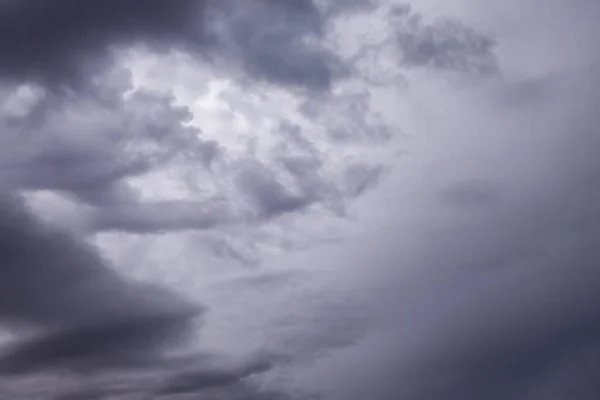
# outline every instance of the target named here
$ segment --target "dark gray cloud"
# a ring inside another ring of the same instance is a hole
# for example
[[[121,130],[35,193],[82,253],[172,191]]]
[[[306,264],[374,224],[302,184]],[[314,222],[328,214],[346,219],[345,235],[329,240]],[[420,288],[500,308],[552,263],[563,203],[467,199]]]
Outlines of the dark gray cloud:
[[[229,223],[240,223],[240,216],[232,214],[227,204],[221,204],[217,201],[211,202],[175,200],[177,201],[131,202],[111,205],[96,209],[88,215],[83,214],[86,221],[85,228],[90,232],[101,232],[152,233],[162,233],[171,231],[190,230],[201,230],[220,227]]]
[[[0,250],[1,270],[0,321],[16,330],[22,338],[32,335],[31,341],[19,342],[9,352],[3,360],[4,369],[35,367],[41,364],[103,352],[151,349],[179,337],[192,326],[191,321],[201,313],[201,308],[184,300],[162,287],[131,281],[117,274],[92,246],[45,225],[29,212],[15,196],[3,195],[0,204]]]
[[[189,393],[198,393],[198,390],[204,390],[208,388],[221,387],[239,383],[241,377],[246,377],[264,372],[268,370],[272,367],[272,360],[267,357],[259,356],[258,358],[254,358],[237,365],[225,366],[219,367],[212,364],[211,359],[203,358],[190,359],[197,364],[200,359],[204,365],[192,365],[192,368],[188,367],[165,382],[161,387],[156,390],[157,394],[161,395]]]
[[[350,16],[362,13],[371,12],[381,6],[381,2],[378,0],[315,0],[314,3],[322,10],[322,14],[328,17],[335,16]]]
[[[299,87],[313,91],[328,91],[334,80],[350,72],[321,42],[327,20],[311,0],[279,1],[138,1],[130,2],[61,0],[53,2],[28,0],[0,2],[0,79],[4,85],[0,94],[0,141],[0,188],[4,194],[0,206],[0,321],[16,333],[17,341],[9,344],[0,362],[1,373],[24,373],[39,369],[97,369],[104,365],[120,366],[153,361],[166,363],[159,355],[166,345],[177,344],[194,330],[193,320],[202,313],[202,307],[190,303],[163,287],[132,281],[116,273],[96,249],[85,242],[45,224],[27,207],[19,194],[43,191],[58,192],[76,201],[83,209],[81,216],[88,232],[117,231],[141,233],[180,229],[205,229],[248,219],[266,219],[303,209],[318,202],[337,204],[341,196],[321,174],[323,159],[299,128],[280,127],[285,138],[267,161],[232,162],[215,142],[203,139],[202,132],[188,124],[192,116],[188,107],[176,105],[172,95],[133,88],[131,75],[117,64],[116,52],[136,46],[155,52],[184,51],[240,81]],[[234,195],[246,196],[249,202],[238,209],[235,199],[217,195],[201,201],[145,201],[129,181],[163,167],[185,165],[200,169],[207,177],[216,172],[234,181]],[[203,390],[217,385],[216,393],[228,392],[232,398],[279,398],[239,381],[271,367],[263,360],[241,368],[210,368],[177,376],[153,392],[158,396]],[[103,396],[111,393],[91,391],[74,395]],[[278,181],[282,172],[291,184]]]
[[[155,51],[183,50],[243,83],[265,82],[326,92],[335,80],[352,70],[320,43],[330,15],[370,7],[370,2],[338,2],[323,6],[307,0],[203,1],[66,1],[25,0],[0,2],[0,77],[8,85],[33,84],[43,95],[22,94],[1,109],[0,188],[15,193],[45,190],[59,192],[79,201],[88,232],[115,231],[142,233],[184,229],[208,229],[232,223],[263,221],[319,205],[343,215],[345,200],[359,195],[377,182],[384,170],[379,164],[353,164],[341,172],[341,183],[327,176],[325,158],[300,127],[284,123],[277,129],[281,139],[265,160],[250,151],[237,160],[189,124],[191,112],[168,94],[132,89],[131,77],[116,66],[113,51],[136,45]],[[585,387],[582,379],[592,368],[579,372],[583,351],[595,349],[597,301],[595,280],[597,215],[593,155],[573,156],[598,145],[592,140],[567,154],[583,164],[564,165],[569,177],[557,180],[553,198],[510,215],[494,215],[480,223],[425,238],[430,247],[410,261],[435,276],[436,286],[418,297],[408,324],[386,347],[377,366],[362,371],[364,386],[345,378],[350,398],[405,399],[482,397],[486,398],[547,399],[554,386],[571,394]],[[0,315],[6,324],[37,333],[9,350],[2,366],[12,372],[40,367],[93,365],[151,360],[164,343],[183,337],[201,310],[160,287],[131,282],[115,273],[93,248],[38,221],[17,198],[8,196],[0,212],[0,261],[4,277],[0,282]],[[478,75],[498,72],[492,39],[456,21],[426,23],[408,7],[399,7],[391,17],[391,41],[405,67],[420,67]],[[385,143],[394,134],[369,108],[371,94],[366,88],[355,95],[321,93],[305,102],[304,116],[325,127],[329,139],[341,146],[345,143]],[[227,181],[229,192],[197,200],[146,201],[128,180],[174,164],[191,166],[203,178]],[[272,397],[239,380],[266,367],[184,372],[159,387],[131,388],[131,392],[164,396],[203,391],[207,397],[226,394],[232,398],[289,398],[278,394]],[[499,208],[506,199],[475,180],[446,190],[440,197],[444,204],[476,212]],[[346,336],[315,338],[330,347],[346,346],[360,335],[344,325]],[[88,395],[111,396],[110,392],[92,391]],[[593,119],[580,115],[589,130]],[[574,265],[575,272],[566,273],[564,265]],[[472,272],[483,265],[485,273]],[[383,259],[379,253],[370,262]],[[353,367],[356,372],[368,363]]]
[[[350,71],[320,42],[331,18],[342,12],[361,10],[374,7],[370,2],[335,3],[334,10],[308,0],[287,1],[259,0],[251,2],[222,1],[166,2],[155,0],[124,5],[97,1],[77,2],[65,0],[51,3],[32,0],[20,2],[4,2],[1,6],[0,75],[8,84],[4,91],[5,102],[0,124],[4,132],[0,154],[0,185],[6,190],[35,192],[42,190],[59,192],[86,206],[85,211],[78,214],[81,225],[90,232],[109,230],[140,233],[213,228],[223,224],[270,218],[307,208],[318,203],[339,213],[343,210],[344,183],[333,182],[323,174],[323,156],[300,143],[302,132],[282,137],[281,142],[290,138],[291,144],[272,153],[270,160],[258,160],[251,153],[244,162],[231,162],[230,157],[215,141],[203,139],[202,131],[187,125],[192,116],[188,107],[176,105],[172,95],[133,88],[130,72],[116,65],[113,50],[142,45],[156,52],[183,50],[205,63],[213,64],[230,77],[327,90],[335,79]],[[212,182],[226,177],[236,196],[241,195],[248,203],[240,206],[232,196],[217,195],[199,200],[141,201],[141,195],[128,182],[164,167],[183,164],[198,169],[198,179]],[[352,133],[353,126],[331,126],[330,137],[349,142],[364,136],[390,137],[390,133],[381,123],[373,128],[365,98],[357,108],[351,104],[339,112],[354,114],[361,131],[359,135]],[[346,96],[337,96],[312,106],[323,109]],[[290,147],[304,147],[303,154],[296,154]]]
[[[313,202],[309,193],[301,193],[295,194],[278,181],[274,172],[268,169],[263,165],[256,163],[243,169],[240,174],[239,179],[239,184],[242,192],[248,196],[251,202],[255,204],[259,214],[269,217],[291,212],[305,207]]]
[[[2,394],[18,399],[44,398],[61,399],[125,399],[138,396],[148,396],[152,398],[184,398],[209,399],[216,398],[270,400],[283,399],[302,399],[307,398],[284,393],[280,391],[261,389],[254,381],[256,376],[268,370],[277,359],[264,355],[257,355],[238,362],[227,362],[207,354],[194,354],[183,357],[175,357],[163,358],[159,364],[150,358],[138,360],[136,365],[131,364],[124,369],[121,363],[117,373],[105,370],[105,374],[69,376],[37,376],[37,385],[23,387],[13,382],[4,382]],[[85,363],[76,366],[79,372],[84,372]],[[108,368],[115,367],[107,363]]]
[[[15,80],[33,80],[55,87],[85,84],[89,77],[107,67],[111,60],[111,49],[138,44],[146,45],[157,51],[181,49],[189,52],[205,61],[214,61],[229,68],[238,67],[255,77],[280,84],[300,85],[316,89],[327,88],[341,69],[334,56],[318,46],[318,38],[323,28],[320,12],[310,0],[296,0],[287,2],[268,0],[258,0],[250,2],[200,0],[172,2],[159,0],[129,2],[125,4],[117,1],[85,1],[61,0],[53,2],[28,0],[3,2],[0,7],[0,76]],[[317,45],[307,44],[310,37]]]
[[[168,356],[164,351],[180,345],[195,335],[195,320],[203,313],[203,307],[187,301],[163,286],[130,280],[120,275],[90,245],[43,223],[24,207],[20,198],[3,194],[0,210],[0,321],[14,332],[14,338],[4,346],[0,359],[0,379],[4,394],[16,399],[29,399],[36,394],[48,398],[109,398],[116,396],[141,395],[165,397],[189,394],[195,396],[225,396],[229,398],[276,399],[293,398],[282,393],[264,390],[243,380],[269,370],[279,359],[262,353],[243,362],[228,364],[209,354],[190,354],[183,358]],[[38,379],[34,385],[18,383],[20,375],[33,376],[40,372],[50,375],[44,379]],[[75,376],[60,374],[48,381],[58,371],[85,375]]]
[[[400,60],[402,65],[408,67],[427,67],[445,71],[454,71],[478,75],[486,75],[499,72],[496,57],[493,51],[496,44],[495,40],[488,35],[479,32],[465,25],[459,21],[447,19],[438,20],[428,23],[424,22],[422,16],[414,12],[409,3],[393,8],[390,13],[390,21],[394,34],[394,38],[400,52]]]
[[[0,315],[3,325],[15,330],[20,340],[10,344],[0,361],[2,373],[25,373],[36,369],[91,368],[166,361],[156,356],[168,344],[176,344],[194,329],[192,322],[203,310],[162,287],[135,282],[118,275],[93,247],[38,220],[16,193],[57,192],[77,201],[85,210],[80,214],[87,232],[118,231],[141,233],[181,229],[206,229],[249,219],[266,219],[303,209],[317,202],[339,203],[340,195],[321,174],[322,157],[297,128],[281,126],[285,146],[274,149],[270,160],[249,159],[248,163],[229,163],[228,156],[215,142],[204,139],[201,131],[188,125],[192,115],[187,107],[176,105],[172,95],[133,88],[131,75],[115,63],[117,51],[138,45],[159,53],[180,49],[242,81],[257,81],[327,92],[334,80],[350,71],[319,42],[327,21],[311,1],[286,1],[258,0],[251,3],[231,1],[140,2],[70,1],[45,1],[0,2],[0,78],[2,82],[0,124],[2,131],[0,187],[6,193],[0,211],[0,262],[2,266]],[[238,183],[233,190],[250,200],[241,210],[234,206],[234,199],[218,196],[200,201],[145,201],[129,180],[175,164],[201,168],[207,177],[216,172]],[[179,376],[155,391],[157,395],[170,395],[217,386],[216,392],[255,398],[282,398],[240,383],[241,379],[270,367],[262,361],[249,367],[220,370],[212,368]],[[282,172],[292,182],[290,188],[278,181]],[[93,390],[80,395],[111,395]]]
[[[448,17],[442,13],[439,17],[433,18],[422,12],[418,5],[413,6],[411,2],[376,2],[371,10],[365,11],[357,21],[353,21],[354,29],[348,32],[349,37],[353,37],[359,43],[354,45],[341,44],[345,58],[353,67],[354,77],[359,76],[371,88],[388,88],[392,86],[400,90],[405,90],[410,83],[411,72],[422,70],[438,74],[442,73],[449,77],[460,78],[461,81],[487,79],[498,76],[500,72],[499,62],[495,53],[497,43],[493,34],[472,27],[458,18]],[[358,25],[373,25],[377,28],[369,30]]]
[[[134,317],[127,321],[101,321],[84,327],[62,330],[56,333],[44,334],[33,339],[20,341],[5,353],[0,363],[0,371],[4,374],[13,375],[35,371],[63,369],[76,371],[80,369],[92,371],[100,369],[119,368],[145,365],[149,367],[152,363],[163,362],[158,351],[164,345],[175,344],[177,339],[184,339],[183,333],[190,333],[190,319],[197,315],[196,311],[190,309],[189,313],[168,314],[145,317]]]
[[[219,66],[241,79],[245,76],[274,83],[326,89],[347,68],[319,43],[329,19],[338,13],[377,8],[373,2],[332,3],[328,6],[300,0],[289,2],[258,0],[251,3],[230,1],[178,2],[176,6],[158,1],[121,5],[94,1],[85,2],[61,1],[50,3],[32,0],[2,3],[1,14],[4,41],[0,45],[1,58],[0,73],[10,82],[39,82],[46,90],[44,96],[5,114],[1,122],[6,134],[0,155],[2,187],[12,190],[43,190],[60,191],[94,208],[85,218],[91,231],[118,230],[137,232],[209,228],[258,215],[266,218],[304,209],[319,202],[341,213],[343,195],[363,193],[357,188],[345,190],[323,177],[320,155],[312,150],[295,157],[280,148],[271,163],[250,159],[235,180],[238,190],[251,203],[239,209],[226,199],[216,198],[195,203],[189,201],[143,202],[127,181],[170,163],[186,162],[211,170],[214,165],[227,157],[215,142],[203,139],[200,131],[187,125],[192,113],[185,107],[176,105],[172,96],[140,90],[123,97],[132,87],[128,72],[113,66],[111,49],[143,43],[156,51],[181,49]],[[369,107],[370,93],[363,91],[357,94],[313,97],[302,108],[308,118],[326,127],[329,139],[344,142],[385,142],[395,134]],[[470,42],[485,42],[484,38],[466,28],[458,33],[433,26],[422,28],[419,17],[400,7],[394,20],[397,34],[402,28],[421,41],[440,36],[452,41],[449,55],[446,43],[435,51],[442,58],[457,58],[465,68],[472,58],[488,59],[489,48],[485,44],[481,54],[475,54]],[[371,187],[371,183],[349,183],[367,178],[365,173],[355,179],[349,176],[357,167],[346,171],[345,185]],[[83,92],[53,91],[49,87],[80,88],[83,83],[87,89]],[[378,174],[372,174],[368,180],[375,183]],[[300,143],[288,134],[296,148]],[[36,29],[21,29],[22,26],[36,26]]]
[[[314,89],[328,89],[335,78],[349,74],[348,70],[334,54],[319,46],[319,36],[325,32],[326,21],[312,0],[298,0],[287,2],[272,0],[262,0],[249,3],[244,3],[233,1],[215,2],[215,10],[210,13],[212,19],[221,22],[213,23],[217,44],[217,49],[225,55],[227,61],[241,60],[242,67],[252,76],[279,84],[297,84]],[[315,41],[316,45],[307,45]]]

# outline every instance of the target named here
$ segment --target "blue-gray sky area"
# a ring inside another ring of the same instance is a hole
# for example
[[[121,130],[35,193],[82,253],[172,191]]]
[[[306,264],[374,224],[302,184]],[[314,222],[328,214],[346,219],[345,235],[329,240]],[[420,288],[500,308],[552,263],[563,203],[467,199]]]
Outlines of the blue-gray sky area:
[[[178,398],[374,400],[484,399],[497,400],[582,400],[600,397],[600,283],[600,168],[596,155],[599,144],[600,4],[592,0],[415,0],[408,2],[391,0],[0,0],[0,325],[6,334],[0,366],[3,395],[18,399],[96,396],[109,399]]]

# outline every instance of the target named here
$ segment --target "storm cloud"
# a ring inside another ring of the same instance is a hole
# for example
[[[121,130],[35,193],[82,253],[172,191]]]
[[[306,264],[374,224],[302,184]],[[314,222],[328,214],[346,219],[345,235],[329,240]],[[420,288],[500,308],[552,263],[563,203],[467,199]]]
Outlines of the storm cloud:
[[[19,344],[4,361],[8,370],[20,363],[32,365],[93,353],[99,349],[111,352],[111,345],[124,351],[145,346],[149,349],[183,336],[183,332],[192,327],[191,321],[201,313],[202,309],[161,287],[132,281],[121,276],[89,245],[42,223],[24,207],[16,196],[4,195],[2,199],[1,222],[2,295],[0,301],[0,317],[3,323],[17,332],[22,337],[32,337],[28,345]],[[46,339],[47,334],[57,340]],[[59,347],[68,353],[61,354]]]
[[[250,4],[233,1],[182,1],[175,3],[161,0],[122,2],[60,0],[52,3],[36,0],[2,2],[0,16],[0,74],[9,79],[37,81],[56,88],[84,84],[90,75],[102,70],[112,61],[110,52],[116,47],[137,44],[149,46],[157,51],[186,50],[208,62],[217,56],[229,68],[240,68],[258,78],[278,83],[305,86],[317,89],[327,88],[337,73],[339,68],[334,57],[321,48],[307,45],[309,38],[319,36],[323,28],[323,22],[315,5],[309,0],[296,0],[288,2],[265,0],[255,1]],[[270,21],[269,25],[262,24],[265,19]]]
[[[340,244],[335,258],[315,253],[308,269],[339,265],[338,285],[356,285],[350,304],[321,318],[300,319],[307,325],[283,338],[263,341],[285,343],[288,353],[303,359],[317,379],[308,379],[307,390],[322,391],[327,400],[373,399],[581,399],[598,396],[598,254],[598,108],[597,6],[590,1],[551,0],[552,16],[532,1],[508,1],[505,8],[463,0],[451,3],[468,11],[428,16],[425,5],[370,1],[252,0],[145,1],[0,0],[0,322],[18,339],[9,344],[0,365],[4,374],[56,368],[139,368],[154,376],[143,382],[75,382],[65,395],[109,397],[138,393],[158,397],[203,394],[260,399],[292,398],[291,389],[282,394],[260,389],[251,378],[280,366],[275,357],[259,356],[245,364],[221,367],[194,353],[189,361],[163,357],[163,352],[194,337],[205,308],[163,286],[130,279],[88,241],[96,235],[163,237],[172,232],[202,231],[215,252],[261,264],[231,244],[246,233],[251,248],[267,236],[282,249],[294,248],[287,239],[299,226],[327,230],[325,215],[343,219],[358,240]],[[131,60],[181,62],[194,74],[175,85],[181,64],[154,78],[165,91],[144,84]],[[50,192],[69,205],[72,221],[43,212],[29,205]],[[227,105],[213,122],[198,117],[198,95]],[[258,325],[265,310],[245,311],[243,317]],[[311,302],[285,298],[274,302],[309,307]],[[185,100],[181,86],[201,88]],[[75,220],[78,235],[62,230]],[[339,323],[348,309],[353,325]],[[411,137],[405,162],[403,136]],[[249,141],[232,127],[251,131]],[[163,184],[172,197],[156,194]],[[225,88],[215,95],[210,84]],[[448,75],[478,79],[451,80]]]
[[[199,64],[208,65],[239,82],[297,88],[309,92],[328,92],[335,80],[348,75],[349,70],[321,41],[327,21],[312,1],[256,1],[251,4],[233,1],[138,2],[72,1],[34,1],[5,1],[0,4],[0,80],[2,84],[0,123],[2,133],[0,187],[3,193],[0,215],[2,286],[0,318],[21,339],[8,349],[2,362],[3,372],[25,372],[31,369],[78,365],[82,362],[123,361],[130,357],[150,358],[167,344],[177,343],[193,330],[195,318],[202,314],[203,308],[185,300],[163,287],[126,279],[86,241],[42,221],[27,205],[23,195],[45,192],[59,193],[80,207],[78,218],[85,234],[109,231],[140,233],[187,229],[206,229],[229,223],[266,219],[307,208],[316,201],[341,196],[319,176],[319,156],[304,139],[293,140],[290,145],[304,151],[305,155],[291,155],[285,150],[275,150],[269,168],[261,160],[230,160],[217,143],[203,137],[202,131],[189,124],[193,114],[187,106],[178,105],[171,94],[136,88],[127,67],[120,66],[119,52],[135,49],[166,55],[183,51]],[[205,176],[222,171],[237,193],[249,201],[241,209],[219,192],[200,201],[176,200],[146,202],[129,181],[165,167],[184,164],[202,169]],[[231,383],[248,374],[244,368],[215,375],[211,370],[200,375]],[[278,167],[296,183],[295,193],[289,193],[272,171]]]

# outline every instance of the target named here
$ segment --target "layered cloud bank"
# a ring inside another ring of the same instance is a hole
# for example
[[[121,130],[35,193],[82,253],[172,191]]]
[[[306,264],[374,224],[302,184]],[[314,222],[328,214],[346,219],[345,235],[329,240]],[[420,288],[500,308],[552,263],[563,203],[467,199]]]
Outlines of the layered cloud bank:
[[[188,393],[259,399],[292,398],[291,384],[276,394],[245,378],[272,369],[270,357],[221,368],[204,356],[159,360],[159,350],[193,336],[196,320],[205,309],[161,286],[130,279],[149,254],[166,252],[167,244],[179,246],[173,276],[189,262],[193,281],[207,278],[203,264],[252,267],[257,277],[223,297],[243,303],[230,345],[252,336],[252,325],[277,334],[261,340],[293,360],[284,368],[305,391],[322,393],[324,399],[580,399],[597,397],[597,357],[598,170],[598,64],[596,23],[600,8],[591,0],[552,0],[542,8],[534,0],[497,2],[464,0],[415,2],[286,0],[166,1],[0,0],[0,322],[25,339],[8,350],[1,366],[4,372],[20,373],[34,369],[153,365],[146,378],[132,375],[75,388],[82,395],[168,397]],[[290,278],[299,268],[313,283],[307,288]],[[132,258],[121,256],[132,239],[141,245]],[[268,287],[273,294],[270,302],[284,305],[260,308]],[[269,267],[281,275],[266,275]]]

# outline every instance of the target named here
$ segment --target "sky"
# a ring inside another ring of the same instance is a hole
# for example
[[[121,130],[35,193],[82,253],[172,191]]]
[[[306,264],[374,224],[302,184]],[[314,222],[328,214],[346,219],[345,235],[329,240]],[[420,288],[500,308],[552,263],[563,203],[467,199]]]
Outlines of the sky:
[[[169,397],[178,392],[201,398],[216,395],[262,399],[450,399],[581,400],[600,396],[597,376],[600,326],[598,310],[599,167],[594,154],[598,144],[600,6],[594,0],[512,0],[343,0],[132,0],[125,3],[111,0],[2,0],[0,4],[0,320],[6,334],[6,355],[0,362],[13,398],[30,399],[36,391],[59,398],[63,392],[122,386],[119,379],[131,382],[130,394],[107,392],[104,398]],[[115,378],[107,370],[127,364],[151,366],[157,370]],[[89,387],[74,375],[55,375],[83,367],[105,372],[87,376]],[[167,349],[194,355],[186,358],[166,356]]]

